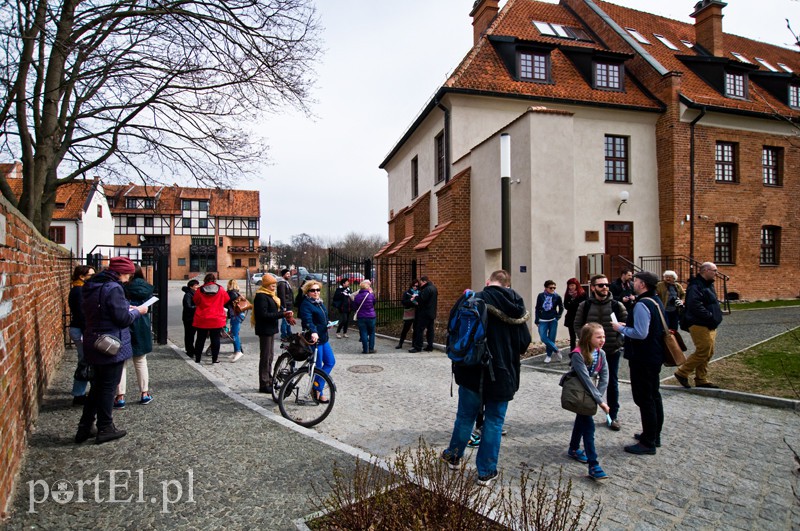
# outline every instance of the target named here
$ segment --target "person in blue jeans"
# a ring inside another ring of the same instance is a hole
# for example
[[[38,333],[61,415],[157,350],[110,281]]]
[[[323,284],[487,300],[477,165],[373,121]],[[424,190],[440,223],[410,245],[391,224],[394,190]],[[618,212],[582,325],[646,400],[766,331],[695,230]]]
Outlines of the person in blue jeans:
[[[303,322],[303,326],[311,332],[311,342],[317,346],[317,359],[316,366],[329,375],[336,362],[334,353],[329,342],[328,327],[328,318],[327,311],[321,297],[321,284],[312,280],[305,283],[301,289],[305,296],[299,307],[300,316]],[[315,389],[317,401],[325,403],[330,400],[324,397],[324,380],[315,376]]]
[[[538,295],[535,310],[535,323],[538,327],[539,335],[546,348],[546,355],[544,363],[550,363],[553,355],[557,356],[556,361],[561,361],[561,356],[558,348],[555,343],[558,327],[558,323],[564,310],[563,302],[560,296],[555,292],[556,288],[556,283],[551,280],[547,280],[544,284],[545,290]]]
[[[520,378],[520,355],[526,351],[531,341],[531,334],[526,323],[530,318],[522,297],[510,288],[510,274],[503,269],[492,273],[484,290],[475,295],[486,302],[488,318],[486,344],[492,354],[491,367],[480,365],[466,366],[454,363],[452,367],[455,380],[459,387],[458,407],[450,442],[447,449],[440,456],[453,470],[459,467],[481,406],[483,395],[485,409],[481,443],[478,449],[476,460],[478,475],[477,483],[481,486],[490,486],[497,478],[501,435],[508,404],[519,388]]]
[[[359,329],[360,339],[362,346],[362,353],[375,353],[375,332],[376,322],[375,297],[372,291],[370,280],[363,280],[359,286],[359,290],[351,303],[351,309],[356,310],[356,317]]]
[[[85,319],[82,307],[83,300],[82,289],[85,282],[94,275],[95,271],[91,266],[80,265],[75,267],[72,277],[72,286],[68,295],[68,305],[70,309],[70,316],[69,335],[77,350],[78,368],[75,373],[85,379],[74,378],[72,391],[73,399],[73,405],[83,405],[86,400],[86,391],[88,386],[90,375],[89,365],[84,360],[83,333],[85,326]]]
[[[603,326],[598,323],[588,323],[582,327],[578,347],[571,352],[571,366],[586,390],[602,410],[608,414],[610,410],[609,406],[603,399],[603,395],[607,387],[609,379],[609,372],[604,353],[602,349],[605,342],[605,332]],[[594,443],[595,426],[593,416],[576,414],[567,456],[589,466],[589,476],[595,480],[604,480],[609,477],[600,466]],[[584,451],[580,450],[581,438],[584,443]],[[599,379],[597,385],[594,384],[594,379]]]
[[[236,362],[243,356],[243,352],[240,337],[241,324],[245,321],[245,313],[236,313],[234,310],[234,303],[240,297],[240,293],[238,283],[235,279],[230,279],[227,285],[227,292],[230,299],[226,305],[229,321],[230,319],[230,333],[234,346],[234,352],[230,358],[230,362]]]

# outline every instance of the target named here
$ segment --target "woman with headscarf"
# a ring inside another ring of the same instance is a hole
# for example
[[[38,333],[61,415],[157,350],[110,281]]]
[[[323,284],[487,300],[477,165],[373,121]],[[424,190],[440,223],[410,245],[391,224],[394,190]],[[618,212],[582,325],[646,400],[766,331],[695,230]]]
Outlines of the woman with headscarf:
[[[149,404],[153,398],[149,390],[149,374],[146,355],[152,351],[153,344],[152,337],[152,327],[149,313],[146,313],[131,325],[131,340],[133,352],[132,361],[140,391],[140,398],[139,403],[143,405]],[[133,277],[124,287],[126,296],[132,305],[137,306],[142,304],[153,296],[154,287],[145,280],[143,272],[140,266],[136,265]],[[126,369],[124,365],[114,405],[114,409],[122,409],[126,406],[125,396],[127,385]]]
[[[216,274],[208,273],[204,278],[204,283],[195,293],[193,298],[196,308],[193,320],[193,325],[197,330],[197,338],[195,344],[195,362],[199,364],[205,345],[206,338],[210,337],[212,360],[212,364],[217,364],[220,347],[220,334],[226,323],[225,305],[231,300],[227,293],[216,281]]]
[[[131,340],[130,325],[148,311],[147,307],[132,307],[124,294],[123,283],[128,281],[135,270],[134,264],[127,257],[112,257],[108,268],[85,282],[82,292],[85,321],[84,338],[84,353],[86,361],[92,365],[93,373],[90,391],[84,406],[75,439],[75,443],[81,443],[96,435],[96,440],[98,444],[118,439],[126,435],[126,430],[116,428],[113,422],[113,402],[124,364],[133,354]],[[103,334],[119,339],[120,347],[114,355],[99,351],[95,344]],[[94,431],[95,418],[97,426]]]
[[[329,342],[328,331],[328,320],[327,311],[321,297],[321,283],[312,280],[305,283],[302,288],[304,299],[299,307],[303,326],[311,332],[311,342],[317,346],[317,367],[326,373],[330,373],[335,364],[335,357]],[[324,396],[324,381],[320,378],[315,378],[315,387],[318,401],[324,403],[329,401]]]
[[[78,367],[74,375],[79,377],[74,378],[72,391],[73,399],[73,405],[83,405],[86,400],[86,392],[90,375],[89,364],[84,360],[83,331],[86,325],[82,307],[83,298],[82,293],[82,288],[86,281],[94,275],[95,271],[91,266],[81,265],[75,267],[72,277],[72,285],[68,297],[68,304],[70,311],[69,335],[77,349]]]
[[[574,323],[579,304],[587,299],[587,294],[579,282],[576,278],[570,278],[567,282],[567,289],[564,298],[564,307],[566,311],[564,323],[564,326],[568,328],[570,340],[570,353],[576,348],[577,335],[574,329]]]
[[[281,301],[276,292],[277,278],[268,273],[263,276],[261,285],[255,294],[251,316],[251,324],[254,328],[256,334],[259,338],[260,355],[259,364],[259,393],[271,393],[273,384],[272,377],[272,367],[274,355],[274,337],[279,329],[279,320],[285,316],[281,308]],[[286,317],[290,316],[288,311]]]

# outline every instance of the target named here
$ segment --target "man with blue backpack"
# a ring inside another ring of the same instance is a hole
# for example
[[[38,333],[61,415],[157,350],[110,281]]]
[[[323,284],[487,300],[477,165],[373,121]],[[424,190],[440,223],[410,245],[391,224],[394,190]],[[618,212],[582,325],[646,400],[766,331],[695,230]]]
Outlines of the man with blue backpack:
[[[520,377],[520,355],[526,351],[532,339],[527,325],[530,315],[521,296],[510,288],[510,273],[501,269],[491,274],[486,287],[482,292],[475,293],[468,291],[459,299],[450,314],[448,325],[448,356],[452,361],[452,368],[455,380],[459,387],[458,409],[450,442],[441,457],[453,470],[459,467],[477,416],[483,404],[485,409],[481,443],[476,458],[479,486],[489,486],[498,478],[497,468],[502,430],[508,403],[519,389]]]

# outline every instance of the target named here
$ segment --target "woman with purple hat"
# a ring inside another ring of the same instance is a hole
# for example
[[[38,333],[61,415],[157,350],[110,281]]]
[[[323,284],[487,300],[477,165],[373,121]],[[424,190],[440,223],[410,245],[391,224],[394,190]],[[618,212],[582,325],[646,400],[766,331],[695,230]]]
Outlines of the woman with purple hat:
[[[133,262],[125,257],[112,257],[107,269],[86,280],[82,290],[83,300],[82,306],[85,319],[84,340],[84,358],[93,368],[93,375],[89,394],[84,406],[75,439],[75,443],[81,443],[95,436],[98,444],[118,439],[126,435],[126,431],[115,427],[112,416],[115,393],[119,383],[125,361],[133,356],[130,327],[134,321],[147,312],[147,306],[133,307],[125,297],[123,283],[127,282],[136,270]],[[113,355],[99,350],[95,344],[102,335],[112,336],[120,341],[120,347]]]

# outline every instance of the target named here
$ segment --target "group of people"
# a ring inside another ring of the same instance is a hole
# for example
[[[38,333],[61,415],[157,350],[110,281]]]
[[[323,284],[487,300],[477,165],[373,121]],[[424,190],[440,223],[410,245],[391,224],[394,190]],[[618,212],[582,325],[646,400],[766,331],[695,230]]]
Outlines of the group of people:
[[[556,294],[554,281],[545,281],[545,291],[537,297],[535,320],[547,349],[546,362],[558,353],[552,331],[566,307],[570,333],[570,367],[600,409],[606,413],[609,428],[616,431],[622,429],[617,417],[620,408],[617,372],[621,356],[629,361],[632,397],[640,412],[642,430],[634,435],[635,443],[624,447],[625,452],[636,455],[654,455],[660,446],[664,417],[660,386],[660,374],[666,348],[663,335],[679,325],[690,332],[697,350],[674,373],[681,386],[690,387],[689,378],[694,372],[696,387],[715,388],[708,378],[708,363],[713,355],[716,330],[723,318],[713,285],[717,269],[713,262],[702,263],[685,292],[676,282],[677,274],[667,270],[660,281],[654,273],[623,271],[618,282],[612,283],[603,275],[595,275],[590,280],[588,295],[575,278],[568,280],[565,301]],[[474,427],[483,419],[476,458],[479,485],[489,485],[496,479],[501,437],[508,403],[519,388],[520,357],[530,344],[524,300],[510,287],[510,273],[501,270],[492,273],[484,290],[475,295],[485,300],[488,311],[487,343],[492,354],[489,366],[464,366],[453,363],[454,377],[459,386],[458,408],[450,442],[440,457],[452,468],[459,467],[465,450],[475,439]],[[566,456],[588,465],[588,475],[596,481],[609,478],[600,465],[594,442],[595,425],[593,416],[576,414]],[[661,315],[667,315],[665,329]],[[682,318],[677,317],[683,307]]]

